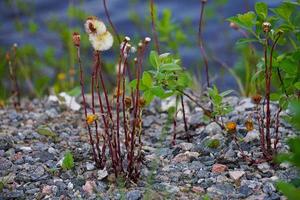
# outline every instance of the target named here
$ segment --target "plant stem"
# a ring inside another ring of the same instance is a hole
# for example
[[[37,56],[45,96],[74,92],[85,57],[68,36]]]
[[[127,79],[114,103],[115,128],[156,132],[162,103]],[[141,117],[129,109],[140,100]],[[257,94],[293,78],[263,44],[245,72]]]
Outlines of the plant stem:
[[[83,106],[84,110],[85,118],[86,125],[88,129],[89,138],[92,149],[94,160],[97,165],[98,161],[98,160],[95,149],[94,148],[94,143],[91,132],[91,129],[86,119],[87,119],[87,113],[86,100],[84,90],[84,86],[83,71],[81,59],[80,54],[80,47],[78,46],[76,46],[77,50],[77,58],[80,70],[80,77],[81,93],[83,101]]]
[[[110,17],[110,15],[106,4],[106,0],[103,0],[103,4],[105,11],[105,13],[110,24],[118,40],[118,41],[120,45],[121,41],[119,33],[118,34],[117,30],[114,25]]]
[[[202,32],[203,20],[204,10],[206,2],[207,1],[201,0],[201,7],[199,23],[198,34],[198,43],[200,50],[201,55],[205,66],[205,70],[206,76],[207,87],[210,87],[209,75],[208,68],[208,60],[205,48],[204,47],[204,42],[202,36]]]
[[[159,54],[160,54],[160,50],[159,45],[158,37],[155,24],[154,8],[154,0],[150,0],[150,10],[151,18],[152,32],[154,39],[155,46],[156,50],[158,53]]]
[[[99,64],[99,53],[98,51],[94,51],[94,64],[92,74],[91,86],[92,100],[92,112],[95,116],[95,98],[94,93],[96,77],[97,67]],[[96,147],[100,161],[102,160],[101,155],[99,144],[100,144],[100,138],[98,130],[98,124],[96,119],[94,122],[95,126],[96,136]],[[97,167],[101,167],[101,161],[100,163],[95,163],[99,166]]]
[[[117,147],[118,156],[120,160],[121,171],[122,169],[122,161],[121,157],[120,140],[120,120],[120,92],[121,74],[121,68],[122,60],[124,57],[124,50],[126,46],[127,42],[127,40],[125,40],[120,53],[119,61],[118,65],[117,80],[117,101],[116,105],[117,123]],[[123,65],[123,69],[124,71],[124,67]],[[125,93],[125,91],[122,92]]]
[[[181,104],[183,116],[184,126],[187,139],[188,142],[190,142],[190,138],[191,139],[189,134],[188,132],[188,128],[186,120],[185,108],[183,99],[183,95],[180,95]]]
[[[279,134],[280,118],[280,114],[282,110],[282,108],[279,108],[278,112],[277,110],[276,118],[275,133],[276,134],[275,137],[274,147],[273,147],[276,154],[277,150],[277,146],[279,139]]]

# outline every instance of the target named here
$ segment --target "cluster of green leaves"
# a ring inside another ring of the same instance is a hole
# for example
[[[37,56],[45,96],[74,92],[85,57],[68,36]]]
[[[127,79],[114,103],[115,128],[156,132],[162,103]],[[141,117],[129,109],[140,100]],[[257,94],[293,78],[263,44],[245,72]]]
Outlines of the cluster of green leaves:
[[[284,153],[280,154],[276,157],[277,162],[287,162],[293,165],[299,169],[300,169],[300,138],[299,136],[297,137],[291,138],[286,142],[289,146],[289,153]],[[277,184],[277,188],[290,200],[295,200],[299,199],[300,195],[300,178],[297,178],[288,183],[281,181],[280,180]],[[290,108],[293,112],[291,117],[289,121],[296,129],[300,130],[300,103],[299,101],[290,103]]]
[[[233,110],[232,106],[231,106],[223,101],[223,98],[233,92],[232,90],[228,90],[221,93],[218,90],[216,86],[213,86],[213,88],[208,88],[208,93],[210,98],[213,105],[213,108],[212,117],[220,117],[225,115],[229,113]]]
[[[280,31],[284,32],[278,43],[282,47],[280,51],[275,51],[273,54],[273,69],[272,84],[280,89],[272,95],[272,100],[281,100],[281,102],[287,102],[287,96],[293,96],[299,88],[300,72],[300,52],[299,48],[300,42],[300,26],[298,22],[300,18],[299,8],[300,4],[299,2],[291,2],[285,1],[275,8],[268,8],[267,4],[261,2],[255,3],[255,12],[252,11],[229,18],[228,20],[234,23],[243,29],[247,31],[250,37],[241,39],[237,43],[237,45],[247,47],[251,43],[259,43],[264,45],[265,41],[265,35],[262,29],[263,22],[271,22],[272,28],[268,36],[271,45],[274,42]],[[248,63],[253,66],[256,61],[256,70],[247,70],[246,75],[248,77],[252,77],[252,87],[257,87],[257,83],[260,86],[264,84],[264,58],[259,59],[258,63],[256,53],[252,51],[253,58]],[[249,86],[249,79],[244,79]],[[286,108],[288,104],[285,104],[281,107]],[[251,48],[256,49],[252,44]],[[248,58],[252,54],[248,54]]]
[[[165,53],[160,55],[155,51],[151,51],[149,58],[151,65],[151,69],[144,72],[141,79],[140,89],[144,92],[144,97],[147,103],[150,103],[153,99],[155,97],[162,99],[175,95],[179,95],[183,91],[191,85],[191,79],[189,74],[185,71],[183,69],[180,65],[180,59],[177,59],[169,53]],[[136,83],[136,79],[131,82],[131,87],[135,87]]]

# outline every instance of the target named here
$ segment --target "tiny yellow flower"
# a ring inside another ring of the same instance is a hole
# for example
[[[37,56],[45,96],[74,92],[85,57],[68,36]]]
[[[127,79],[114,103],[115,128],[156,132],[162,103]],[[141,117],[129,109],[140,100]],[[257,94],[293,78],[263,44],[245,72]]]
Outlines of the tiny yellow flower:
[[[252,131],[254,129],[254,125],[252,120],[251,119],[247,119],[245,123],[245,128],[246,126],[247,131]]]
[[[86,120],[88,124],[89,125],[90,125],[98,119],[98,116],[94,114],[89,114],[89,116],[88,114]]]
[[[235,133],[236,131],[237,124],[234,122],[227,122],[226,125],[226,129],[228,133]]]
[[[63,81],[66,79],[66,74],[64,73],[59,73],[57,76],[58,80]]]

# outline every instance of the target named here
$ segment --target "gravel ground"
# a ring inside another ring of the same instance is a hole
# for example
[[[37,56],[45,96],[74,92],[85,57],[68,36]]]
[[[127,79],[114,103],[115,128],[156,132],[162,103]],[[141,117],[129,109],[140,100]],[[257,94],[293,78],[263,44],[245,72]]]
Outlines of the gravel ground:
[[[279,179],[287,181],[299,176],[298,171],[287,164],[276,165],[265,162],[250,166],[243,158],[232,138],[215,123],[204,122],[202,110],[191,106],[187,111],[187,115],[189,126],[189,133],[193,138],[189,144],[184,137],[185,133],[182,120],[178,120],[177,126],[178,138],[174,147],[170,145],[172,137],[172,124],[167,123],[167,113],[162,111],[166,108],[167,102],[156,102],[144,111],[143,132],[145,163],[142,167],[141,180],[136,184],[132,184],[125,188],[123,182],[115,178],[110,168],[102,170],[97,170],[92,159],[83,117],[83,111],[71,111],[66,107],[45,98],[44,100],[22,101],[22,111],[17,112],[11,107],[0,109],[0,181],[4,182],[4,188],[0,195],[0,199],[126,199],[130,200],[145,199],[202,199],[205,194],[212,199],[238,199],[269,200],[284,199],[276,189],[275,184]],[[262,156],[259,150],[259,135],[256,124],[253,131],[247,131],[244,126],[245,121],[253,112],[255,106],[250,99],[241,99],[237,97],[229,97],[224,99],[234,107],[234,111],[224,118],[224,121],[235,121],[238,126],[237,136],[242,139],[240,145],[245,154],[251,155],[256,159]],[[61,163],[64,155],[67,150],[71,151],[74,157],[75,165],[74,169],[67,171],[61,170]],[[281,138],[286,138],[297,134],[288,124],[282,122],[279,130]],[[287,147],[282,139],[278,144],[280,151],[286,151]],[[220,144],[213,148],[207,144],[215,138]],[[275,114],[276,105],[270,106]]]

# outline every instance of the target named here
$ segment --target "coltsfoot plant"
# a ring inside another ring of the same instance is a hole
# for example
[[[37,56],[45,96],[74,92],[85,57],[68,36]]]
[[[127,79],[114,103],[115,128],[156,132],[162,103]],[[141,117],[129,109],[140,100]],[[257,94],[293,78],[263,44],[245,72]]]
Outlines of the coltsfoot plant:
[[[243,28],[249,34],[249,38],[241,40],[244,43],[259,43],[263,49],[261,60],[257,65],[257,70],[252,79],[257,88],[257,94],[252,99],[256,106],[255,116],[258,122],[260,136],[261,150],[263,154],[264,160],[272,160],[273,156],[277,153],[277,146],[279,139],[280,113],[284,110],[287,110],[288,103],[299,98],[299,85],[300,77],[299,48],[300,40],[299,33],[300,27],[297,19],[299,18],[299,2],[283,2],[277,7],[270,10],[264,2],[259,2],[255,4],[255,12],[252,11],[229,18],[229,21],[234,24],[237,28]],[[278,101],[279,107],[277,111],[271,112],[271,100]],[[276,51],[276,46],[282,46],[286,47]],[[258,94],[265,93],[264,98]],[[273,13],[270,16],[269,10]],[[287,51],[284,49],[292,49]]]
[[[142,84],[141,76],[143,63],[143,59],[147,46],[151,40],[148,36],[138,43],[137,55],[133,60],[136,77],[136,82],[135,87],[127,88],[126,74],[128,70],[130,54],[133,48],[130,44],[130,38],[126,36],[120,46],[120,50],[118,64],[116,86],[116,90],[111,100],[109,97],[102,71],[102,59],[101,55],[103,51],[110,49],[113,43],[113,38],[103,22],[93,16],[88,18],[85,23],[85,30],[94,49],[93,57],[94,63],[91,78],[91,92],[92,96],[91,105],[91,110],[88,110],[85,94],[83,68],[80,56],[80,33],[73,33],[73,41],[77,51],[77,58],[80,71],[80,81],[86,125],[93,154],[94,160],[98,168],[104,168],[106,164],[106,149],[108,148],[113,170],[116,176],[124,175],[128,180],[137,181],[140,174],[140,167],[142,160],[142,112],[147,100],[142,97],[140,93],[140,88]],[[129,95],[125,94],[129,91]]]

